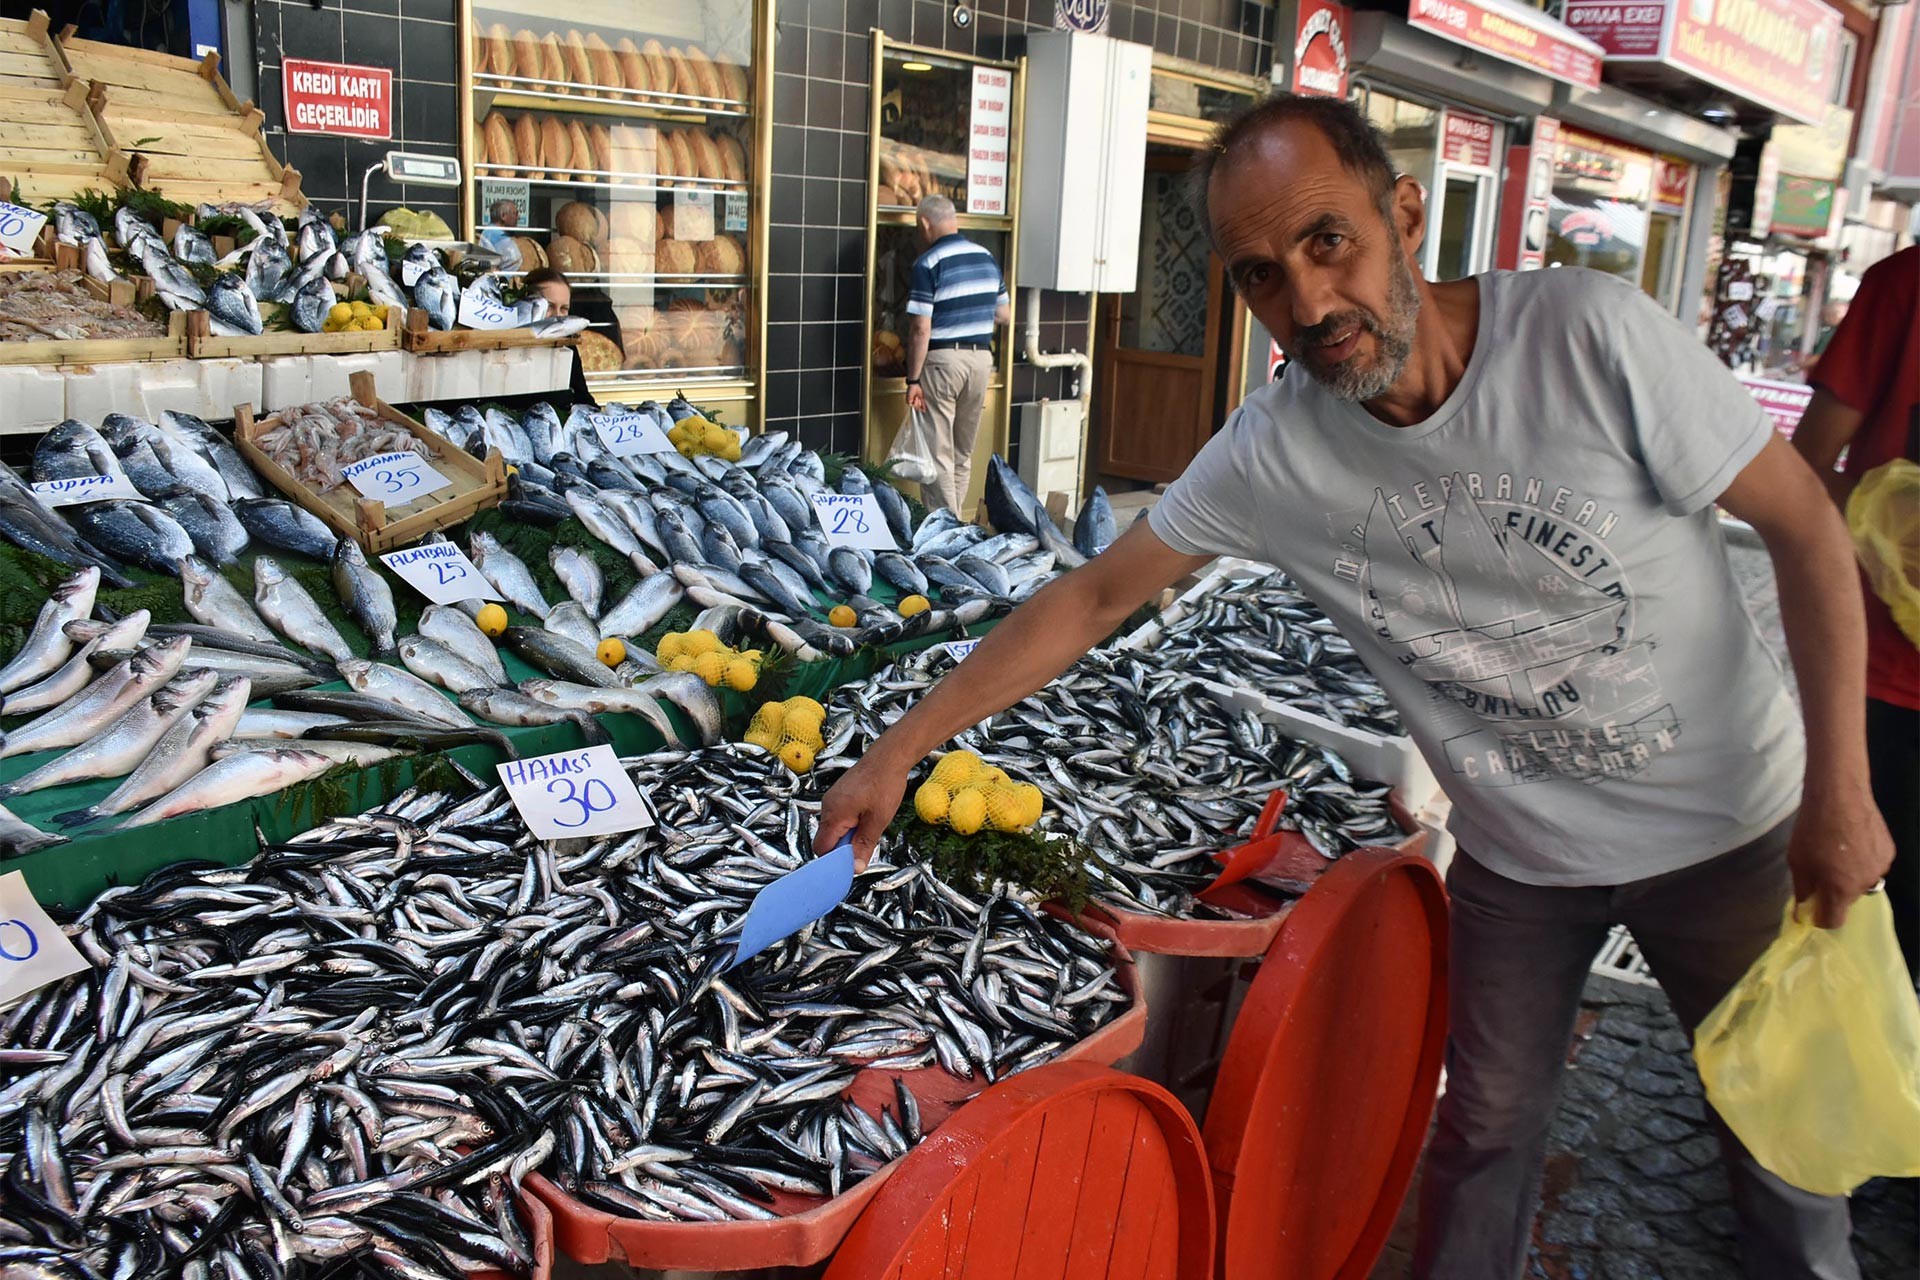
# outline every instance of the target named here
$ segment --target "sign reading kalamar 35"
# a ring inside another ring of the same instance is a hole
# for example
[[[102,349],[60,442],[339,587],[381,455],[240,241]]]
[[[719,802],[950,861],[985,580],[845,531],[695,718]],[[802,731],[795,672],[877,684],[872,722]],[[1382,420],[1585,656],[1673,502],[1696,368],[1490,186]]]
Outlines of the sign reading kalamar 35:
[[[1596,45],[1528,6],[1496,0],[1409,0],[1408,24],[1567,83],[1589,89],[1599,88],[1602,52]]]
[[[283,85],[288,131],[386,139],[392,136],[393,106],[392,101],[393,71],[387,68],[321,62],[288,58],[283,65]]]
[[[1838,13],[1819,0],[1650,0],[1646,3],[1619,3],[1615,0],[1566,0],[1566,24],[1604,48],[1608,62],[1661,63],[1802,123],[1819,124],[1825,119],[1829,86],[1842,23]]]

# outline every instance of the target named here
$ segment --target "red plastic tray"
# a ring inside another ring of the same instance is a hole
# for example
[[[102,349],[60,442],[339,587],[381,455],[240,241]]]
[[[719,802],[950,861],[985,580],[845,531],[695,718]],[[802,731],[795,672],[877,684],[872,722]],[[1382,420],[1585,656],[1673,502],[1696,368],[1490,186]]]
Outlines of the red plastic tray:
[[[1218,957],[1260,956],[1269,949],[1295,901],[1284,901],[1254,886],[1268,878],[1292,888],[1312,885],[1341,859],[1330,863],[1299,832],[1274,828],[1285,802],[1284,789],[1273,791],[1248,841],[1214,854],[1224,865],[1221,877],[1196,896],[1213,906],[1233,913],[1240,918],[1225,920],[1193,920],[1125,911],[1100,902],[1083,918],[1060,913],[1087,927],[1104,920],[1127,949],[1155,954]],[[1425,850],[1427,835],[1397,789],[1388,796],[1393,815],[1405,836],[1397,844],[1380,847],[1394,855],[1417,856]]]
[[[1214,1211],[1206,1163],[1195,1123],[1170,1093],[1146,1080],[1079,1062],[1038,1067],[997,1085],[948,1121],[910,1154],[856,1222],[825,1274],[825,1280],[1206,1280],[1212,1274]]]
[[[614,1215],[586,1205],[540,1174],[528,1176],[525,1187],[553,1212],[555,1241],[567,1256],[585,1265],[622,1260],[635,1267],[668,1270],[729,1270],[812,1265],[834,1252],[861,1212],[910,1152],[831,1200],[774,1192],[773,1219],[713,1223],[691,1222],[662,1223]],[[981,1086],[935,1067],[909,1072],[870,1069],[860,1072],[844,1095],[873,1114],[894,1100],[894,1077],[905,1079],[920,1105],[923,1131],[929,1134],[980,1092]],[[1144,1040],[1147,1013],[1130,953],[1107,925],[1088,921],[1086,931],[1115,942],[1114,961],[1119,981],[1131,1004],[1124,1014],[1065,1052],[1057,1061],[1109,1066],[1135,1051]]]
[[[555,1248],[552,1215],[545,1204],[523,1190],[519,1202],[528,1222],[534,1253],[534,1264],[530,1280],[550,1280],[555,1256]],[[505,1273],[489,1270],[469,1273],[469,1280],[518,1280]]]
[[[1205,1134],[1220,1226],[1220,1271],[1225,1277],[1286,1277],[1290,1280],[1365,1280],[1389,1235],[1426,1136],[1437,1090],[1447,1017],[1447,903],[1438,872],[1422,858],[1369,849],[1338,859],[1289,915],[1252,982],[1227,1044],[1206,1115]]]

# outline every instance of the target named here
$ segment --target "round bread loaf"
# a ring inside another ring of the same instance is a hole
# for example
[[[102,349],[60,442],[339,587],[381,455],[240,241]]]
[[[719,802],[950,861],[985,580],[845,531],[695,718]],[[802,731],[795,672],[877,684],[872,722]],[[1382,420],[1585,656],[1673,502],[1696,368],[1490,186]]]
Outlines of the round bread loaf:
[[[566,85],[568,74],[565,58],[557,35],[549,31],[541,41],[542,63],[542,78],[548,82],[556,93],[571,94],[571,88]]]
[[[548,258],[545,250],[538,241],[528,236],[515,236],[510,238],[521,254],[521,271],[530,271],[548,266]]]
[[[514,119],[512,126],[515,149],[524,176],[530,179],[541,179],[544,175],[539,167],[542,155],[538,123],[533,115],[524,113]]]
[[[695,156],[689,135],[695,131],[685,129],[673,131],[671,138],[671,144],[675,173],[683,178],[696,179],[701,176],[701,171]]]
[[[672,68],[674,92],[681,96],[697,100],[703,96],[703,86],[684,50],[678,47],[668,49],[667,58]]]
[[[698,255],[693,245],[683,241],[663,238],[656,241],[654,254],[655,270],[662,275],[690,275],[698,272]]]
[[[603,241],[607,227],[607,219],[592,205],[583,201],[569,201],[557,210],[553,219],[553,228],[558,234],[589,244]]]
[[[627,92],[633,94],[645,94],[652,86],[652,81],[645,61],[638,48],[630,38],[622,37],[615,47],[623,83]]]
[[[654,161],[654,169],[658,177],[660,187],[670,187],[676,185],[677,172],[674,149],[671,144],[671,130],[661,129],[657,131]]]
[[[493,72],[491,61],[490,44],[484,32],[476,29],[472,39],[471,58],[472,62],[471,75],[485,75]]]
[[[745,268],[745,254],[738,240],[730,235],[721,234],[709,241],[699,245],[697,253],[697,270],[702,274],[720,276],[732,276],[744,274]]]
[[[546,250],[547,261],[555,269],[570,274],[586,274],[594,269],[595,258],[590,247],[572,236],[557,234],[550,237]]]
[[[603,171],[611,171],[615,169],[612,159],[611,133],[607,125],[595,123],[588,126],[587,130],[596,168]]]
[[[583,371],[589,373],[606,373],[619,372],[625,356],[618,345],[603,333],[589,329],[579,335],[577,348]]]
[[[747,76],[745,69],[731,62],[715,61],[722,81],[723,96],[732,102],[743,103],[748,101],[750,94]]]

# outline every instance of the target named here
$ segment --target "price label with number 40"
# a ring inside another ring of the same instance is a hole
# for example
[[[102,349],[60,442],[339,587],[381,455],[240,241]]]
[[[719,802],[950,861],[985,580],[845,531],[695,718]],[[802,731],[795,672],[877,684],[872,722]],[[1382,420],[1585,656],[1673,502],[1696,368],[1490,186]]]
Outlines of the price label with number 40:
[[[871,493],[855,494],[816,493],[811,498],[820,527],[830,545],[877,550],[897,550],[897,545],[878,502]]]
[[[418,455],[408,450],[378,455],[347,464],[341,471],[349,483],[363,496],[380,500],[390,505],[402,505],[444,488],[452,487],[452,481],[432,467]]]
[[[47,220],[46,215],[0,200],[0,244],[14,254],[23,255],[30,254],[37,239]]]
[[[652,819],[631,778],[625,773],[612,746],[601,744],[578,750],[501,763],[497,773],[529,830],[541,840],[623,833],[652,825]]]
[[[458,546],[449,542],[434,542],[380,555],[380,559],[412,587],[435,604],[452,604],[470,600],[499,600],[504,599]]]

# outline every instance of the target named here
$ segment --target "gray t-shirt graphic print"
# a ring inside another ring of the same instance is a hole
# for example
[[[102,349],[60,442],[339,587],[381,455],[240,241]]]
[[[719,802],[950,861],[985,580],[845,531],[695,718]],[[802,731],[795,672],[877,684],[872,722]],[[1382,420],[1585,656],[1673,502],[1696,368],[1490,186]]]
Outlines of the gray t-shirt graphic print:
[[[1454,804],[1451,830],[1476,858],[1512,878],[1539,884],[1613,884],[1686,867],[1747,842],[1797,806],[1805,747],[1780,668],[1745,613],[1711,504],[1772,434],[1766,414],[1693,336],[1631,286],[1594,272],[1562,270],[1484,275],[1477,342],[1460,386],[1427,422],[1393,429],[1297,375],[1252,394],[1150,514],[1156,534],[1186,554],[1237,554],[1284,567],[1340,626],[1393,699]]]

